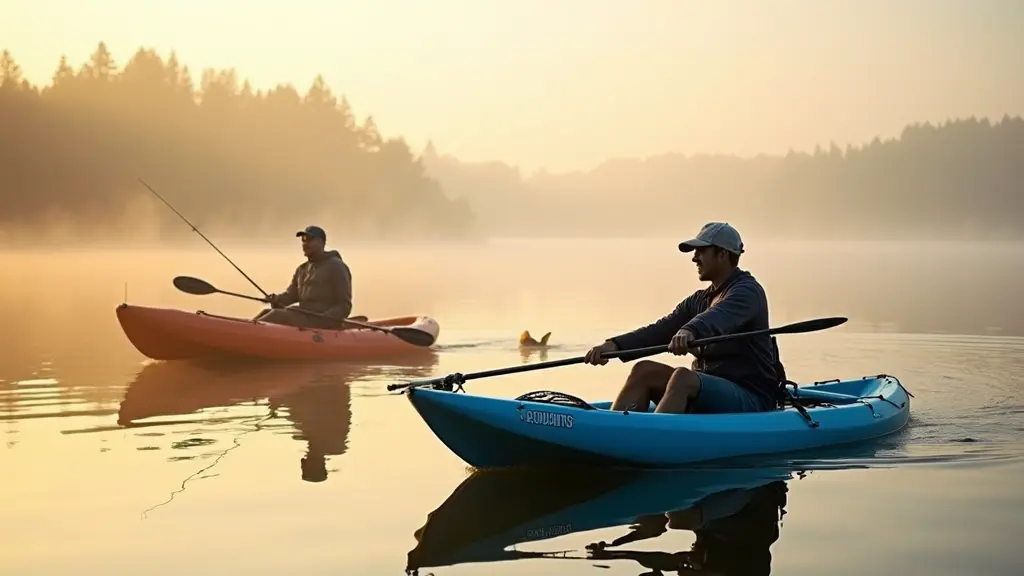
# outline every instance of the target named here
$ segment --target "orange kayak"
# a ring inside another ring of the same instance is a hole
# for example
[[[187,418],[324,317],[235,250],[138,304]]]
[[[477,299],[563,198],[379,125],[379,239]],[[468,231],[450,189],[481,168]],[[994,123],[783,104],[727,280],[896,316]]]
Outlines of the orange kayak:
[[[341,330],[299,328],[245,319],[214,315],[202,311],[188,312],[182,310],[122,304],[116,308],[116,315],[125,335],[138,351],[154,360],[220,360],[238,358],[273,360],[341,360],[362,361],[433,353],[429,348],[412,345],[390,334],[361,328]],[[440,327],[436,321],[427,317],[406,316],[367,322],[384,327],[407,326],[433,334],[436,340]]]

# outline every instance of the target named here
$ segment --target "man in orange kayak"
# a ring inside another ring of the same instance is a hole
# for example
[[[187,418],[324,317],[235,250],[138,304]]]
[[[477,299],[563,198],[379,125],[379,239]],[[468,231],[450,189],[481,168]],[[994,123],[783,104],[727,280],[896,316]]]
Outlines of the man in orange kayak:
[[[350,269],[336,250],[325,251],[326,233],[321,227],[311,225],[295,234],[301,239],[302,250],[308,260],[298,266],[286,291],[280,294],[270,294],[263,300],[272,307],[264,310],[255,318],[264,322],[311,328],[338,329],[343,328],[342,320],[347,319],[352,309],[352,282]],[[301,309],[321,314],[319,315],[303,313]],[[298,307],[288,307],[297,303]]]
[[[695,292],[680,303],[672,312],[651,324],[612,338],[590,350],[584,359],[588,364],[603,365],[609,361],[601,355],[608,352],[669,344],[669,352],[678,355],[690,353],[695,357],[691,368],[675,367],[648,360],[637,361],[612,406],[613,410],[645,409],[651,401],[656,403],[656,412],[681,413],[727,413],[768,411],[776,408],[781,365],[774,339],[767,335],[720,343],[692,349],[689,344],[695,340],[714,336],[769,328],[769,315],[765,290],[750,273],[739,268],[738,263],[743,246],[739,233],[727,223],[714,222],[704,225],[695,238],[679,244],[680,252],[693,252],[699,280],[711,282],[709,287]],[[627,355],[619,358],[625,362],[637,358]]]

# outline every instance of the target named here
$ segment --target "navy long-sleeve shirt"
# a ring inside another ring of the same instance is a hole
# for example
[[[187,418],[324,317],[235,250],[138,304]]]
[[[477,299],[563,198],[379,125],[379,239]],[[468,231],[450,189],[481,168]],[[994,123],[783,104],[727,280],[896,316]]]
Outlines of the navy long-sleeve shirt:
[[[696,339],[769,328],[769,316],[766,295],[762,287],[749,272],[738,269],[716,290],[711,287],[697,291],[678,304],[673,311],[653,323],[628,333],[610,338],[622,350],[668,344],[677,331],[684,328],[693,333]],[[772,337],[764,335],[711,344],[691,352],[695,358],[690,369],[727,379],[759,395],[765,400],[766,408],[774,405],[780,376],[776,373],[777,351]],[[619,357],[624,362],[635,360],[639,356],[625,355]]]

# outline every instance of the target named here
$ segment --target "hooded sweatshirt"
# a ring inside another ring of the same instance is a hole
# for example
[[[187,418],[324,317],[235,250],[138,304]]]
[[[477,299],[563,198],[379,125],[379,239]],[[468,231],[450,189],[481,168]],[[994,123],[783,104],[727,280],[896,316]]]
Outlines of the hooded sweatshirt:
[[[340,321],[348,317],[352,309],[352,281],[350,269],[336,250],[330,250],[298,266],[287,290],[274,298],[274,304],[284,307],[298,302],[301,308],[327,315]]]
[[[695,340],[727,334],[759,330],[770,328],[767,299],[763,288],[749,272],[737,268],[718,289],[711,287],[697,291],[685,299],[669,314],[649,325],[611,339],[623,350],[668,344],[678,330],[684,328],[693,333]],[[694,357],[693,370],[727,379],[759,396],[764,410],[774,409],[780,379],[778,353],[774,339],[766,334],[708,345],[690,352]],[[619,360],[626,362],[641,357],[633,355],[622,355]]]

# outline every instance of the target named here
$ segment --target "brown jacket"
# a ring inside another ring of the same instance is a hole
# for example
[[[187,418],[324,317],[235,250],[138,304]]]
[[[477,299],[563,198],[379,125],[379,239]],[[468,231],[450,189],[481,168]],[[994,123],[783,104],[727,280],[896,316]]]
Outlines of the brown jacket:
[[[301,308],[327,315],[338,320],[347,319],[352,309],[352,282],[350,269],[335,249],[324,253],[314,261],[307,261],[298,266],[286,291],[274,297],[273,304],[283,307],[298,303]]]

